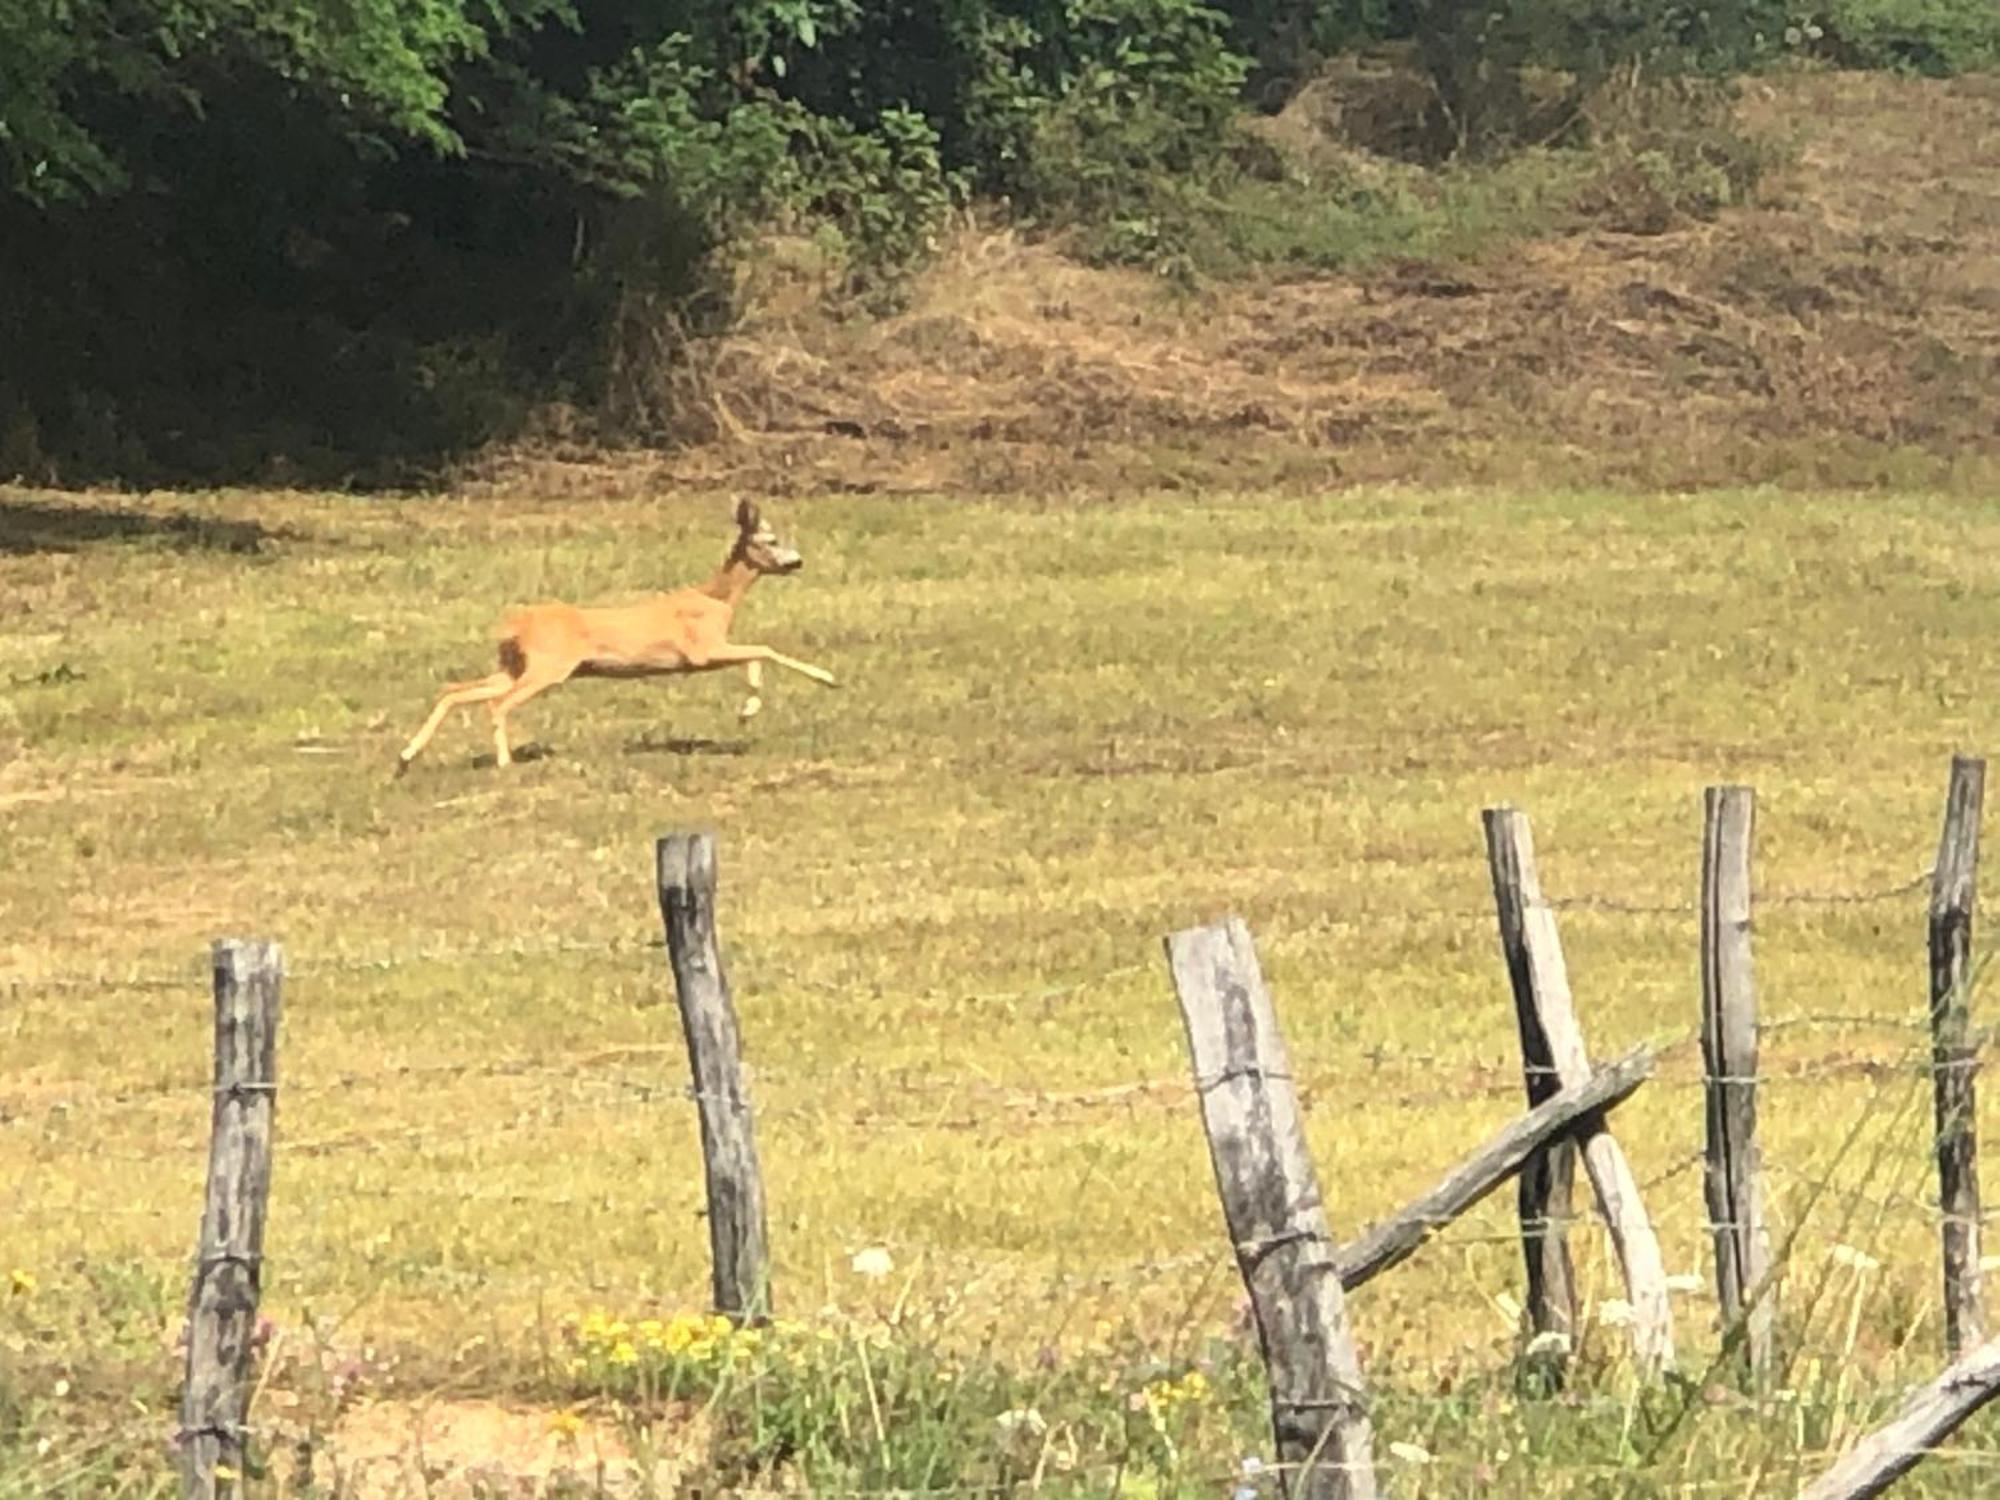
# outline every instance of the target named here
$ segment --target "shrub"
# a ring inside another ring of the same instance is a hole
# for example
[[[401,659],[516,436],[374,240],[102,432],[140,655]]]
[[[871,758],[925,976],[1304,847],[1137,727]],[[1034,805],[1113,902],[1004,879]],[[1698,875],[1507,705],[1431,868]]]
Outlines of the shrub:
[[[1908,69],[1938,76],[2000,67],[2000,7],[1991,0],[1825,0],[1824,5],[1811,7],[1793,17],[1786,39],[1851,67]]]
[[[1787,155],[1784,143],[1745,131],[1735,120],[1735,86],[1717,81],[1685,78],[1649,83],[1607,85],[1585,110],[1591,138],[1576,205],[1591,218],[1630,233],[1661,233],[1686,219],[1712,219],[1720,210],[1747,202],[1760,182]]]

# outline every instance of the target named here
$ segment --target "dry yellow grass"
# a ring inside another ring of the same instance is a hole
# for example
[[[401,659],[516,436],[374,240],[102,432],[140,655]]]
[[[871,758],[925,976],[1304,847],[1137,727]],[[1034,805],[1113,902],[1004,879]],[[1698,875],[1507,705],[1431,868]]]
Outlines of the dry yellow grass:
[[[1352,1230],[1397,1204],[1518,1108],[1517,1045],[1490,913],[1476,812],[1505,798],[1532,812],[1551,894],[1677,908],[1693,898],[1702,785],[1741,778],[1763,795],[1757,872],[1767,893],[1871,892],[1909,880],[1932,856],[1948,753],[1990,739],[1986,671],[2000,622],[2000,508],[1960,502],[1746,494],[1636,499],[1393,490],[1305,500],[1229,495],[1052,507],[847,498],[781,507],[808,569],[752,593],[739,632],[827,662],[849,686],[838,696],[777,683],[762,719],[737,729],[734,681],[574,685],[523,710],[517,731],[549,752],[502,777],[483,764],[484,734],[461,725],[402,783],[387,773],[439,677],[481,668],[499,608],[538,596],[613,597],[702,575],[725,540],[725,501],[375,502],[276,494],[90,499],[0,495],[13,626],[0,643],[0,913],[7,1258],[40,1277],[55,1336],[92,1339],[108,1285],[150,1285],[165,1320],[192,1236],[205,1142],[208,1012],[201,957],[215,934],[275,935],[291,957],[269,1284],[274,1310],[443,1360],[474,1330],[504,1342],[581,1304],[694,1305],[707,1291],[697,1147],[648,874],[653,835],[693,823],[721,830],[723,930],[759,1100],[782,1304],[952,1303],[967,1338],[995,1317],[1012,1341],[1064,1340],[1113,1313],[1159,1328],[1224,1320],[1235,1297],[1157,938],[1169,928],[1235,909],[1256,928],[1301,1074],[1336,1225]],[[1906,1072],[1924,996],[1921,893],[1856,904],[1772,904],[1758,929],[1766,1016],[1855,1018],[1773,1030],[1765,1107],[1774,1200],[1812,1282],[1836,1241],[1865,1245],[1888,1266],[1862,1337],[1874,1355],[1936,1343],[1923,1080]],[[1702,1270],[1693,916],[1579,907],[1563,917],[1585,1029],[1602,1055],[1649,1037],[1670,1047],[1662,1077],[1617,1117],[1678,1271]],[[1371,1366],[1390,1379],[1484,1359],[1520,1277],[1503,1200],[1358,1299]],[[882,1244],[899,1268],[885,1285],[849,1273],[852,1252]],[[1685,1344],[1711,1340],[1703,1298],[1682,1303]],[[1593,1294],[1615,1291],[1595,1238],[1584,1237]],[[1810,1197],[1830,1171],[1860,1197]]]

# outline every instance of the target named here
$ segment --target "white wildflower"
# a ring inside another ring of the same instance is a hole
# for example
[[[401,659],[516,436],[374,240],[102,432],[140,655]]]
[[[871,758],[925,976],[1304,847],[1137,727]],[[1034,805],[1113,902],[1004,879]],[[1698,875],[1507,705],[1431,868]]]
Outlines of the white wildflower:
[[[1395,1441],[1388,1445],[1388,1452],[1400,1461],[1413,1465],[1423,1465],[1432,1462],[1432,1455],[1424,1448],[1416,1444],[1403,1441]]]
[[[1858,1273],[1865,1273],[1878,1269],[1880,1264],[1878,1259],[1852,1246],[1842,1243],[1834,1246],[1830,1252],[1831,1258],[1836,1264],[1851,1268]]]
[[[1527,1356],[1555,1355],[1566,1355],[1570,1348],[1570,1340],[1567,1334],[1559,1330],[1546,1330],[1535,1335],[1524,1348]]]
[[[1614,1298],[1603,1301],[1598,1308],[1598,1319],[1601,1324],[1610,1327],[1620,1327],[1629,1326],[1634,1320],[1634,1309],[1628,1301]]]
[[[995,1425],[1003,1439],[1011,1441],[1024,1434],[1030,1437],[1040,1437],[1046,1430],[1046,1422],[1038,1410],[1031,1408],[1015,1408],[1003,1412],[995,1418]]]
[[[860,1250],[851,1259],[851,1269],[855,1274],[877,1280],[888,1275],[894,1270],[894,1261],[888,1250],[878,1245]]]

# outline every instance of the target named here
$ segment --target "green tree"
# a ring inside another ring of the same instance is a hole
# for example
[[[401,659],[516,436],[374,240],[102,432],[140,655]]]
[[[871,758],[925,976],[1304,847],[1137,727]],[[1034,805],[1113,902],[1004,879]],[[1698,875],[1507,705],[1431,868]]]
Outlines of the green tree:
[[[357,143],[399,138],[451,153],[463,145],[446,118],[451,67],[486,55],[494,38],[551,21],[575,24],[569,0],[400,0],[394,4],[345,3],[325,6],[298,0],[0,0],[0,156],[9,189],[41,203],[114,191],[130,178],[130,135],[150,111],[192,114],[228,106],[230,90],[248,73],[266,74],[298,101],[328,112]]]

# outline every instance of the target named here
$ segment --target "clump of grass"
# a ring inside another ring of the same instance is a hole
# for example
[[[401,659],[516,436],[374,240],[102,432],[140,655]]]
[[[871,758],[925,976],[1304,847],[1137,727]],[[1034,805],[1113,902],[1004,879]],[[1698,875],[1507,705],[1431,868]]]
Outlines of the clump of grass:
[[[570,1404],[613,1405],[633,1433],[644,1434],[677,1409],[700,1408],[713,1427],[710,1473],[722,1485],[755,1484],[792,1474],[808,1488],[881,1491],[1032,1485],[1060,1492],[1100,1493],[1107,1476],[1119,1475],[1142,1492],[1175,1493],[1225,1470],[1257,1443],[1259,1381],[1243,1343],[1213,1338],[1192,1356],[1162,1356],[1132,1332],[1084,1351],[1048,1345],[1024,1363],[983,1340],[968,1347],[925,1335],[914,1323],[824,1314],[808,1322],[782,1318],[752,1326],[701,1313],[627,1319],[596,1310],[565,1323],[563,1367]]]
[[[1625,232],[1660,233],[1691,220],[1712,220],[1721,210],[1750,203],[1760,188],[1796,156],[1796,143],[1781,133],[1746,126],[1738,117],[1735,85],[1692,79],[1618,81],[1600,91],[1588,110],[1588,146],[1579,156],[1573,203],[1583,220]]]
[[[1299,120],[1270,125],[1236,124],[1233,146],[1167,172],[1139,163],[1075,219],[1070,241],[1088,262],[1144,266],[1177,281],[1238,276],[1260,269],[1300,271],[1352,270],[1390,259],[1417,263],[1451,261],[1500,251],[1524,239],[1585,223],[1650,234],[1745,202],[1791,152],[1785,140],[1741,123],[1732,86],[1695,80],[1622,78],[1597,90],[1556,135],[1518,142],[1508,150],[1423,164],[1376,155],[1331,128]]]

